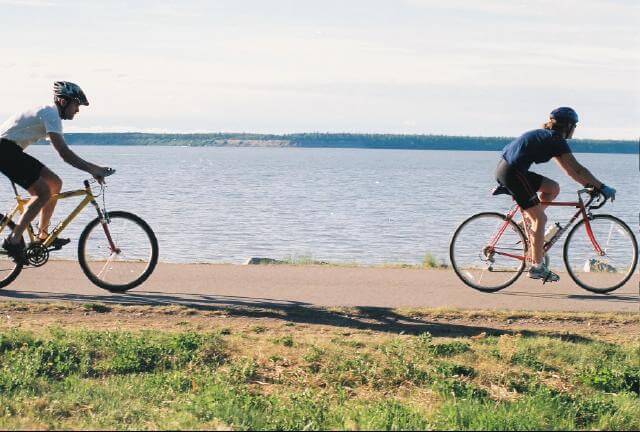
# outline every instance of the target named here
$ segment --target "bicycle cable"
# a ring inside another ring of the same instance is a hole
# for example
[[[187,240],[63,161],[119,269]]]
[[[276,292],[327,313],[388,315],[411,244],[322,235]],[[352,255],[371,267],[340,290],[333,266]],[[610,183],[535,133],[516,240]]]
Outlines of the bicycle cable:
[[[107,210],[106,205],[106,186],[105,184],[101,184],[101,190],[100,194],[102,197],[103,207],[102,205],[103,211],[103,218],[107,224],[110,223],[110,219],[109,219]]]
[[[106,207],[106,184],[104,183],[100,183],[97,180],[93,179],[88,179],[89,183],[99,183],[100,189],[100,192],[96,194],[93,194],[93,189],[92,192],[94,198],[102,197],[102,218],[106,223],[110,223],[110,219],[109,219]]]

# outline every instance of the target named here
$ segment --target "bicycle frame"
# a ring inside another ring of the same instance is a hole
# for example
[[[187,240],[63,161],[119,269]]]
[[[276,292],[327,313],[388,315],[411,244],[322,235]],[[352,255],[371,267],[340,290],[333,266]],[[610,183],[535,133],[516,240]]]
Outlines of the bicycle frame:
[[[587,235],[597,253],[602,256],[605,254],[594,236],[589,220],[589,214],[586,207],[593,201],[593,197],[585,204],[578,192],[578,202],[541,202],[540,204],[547,206],[566,207],[573,207],[579,209],[564,227],[563,227],[548,241],[544,244],[543,249],[546,253],[557,241],[574,223],[580,215],[584,221]],[[516,203],[507,214],[505,220],[491,240],[488,246],[492,252],[498,255],[506,256],[523,261],[526,260],[526,256],[522,256],[498,251],[494,248],[500,238],[509,225],[516,213],[519,211],[524,219],[524,211]],[[532,244],[528,230],[525,230],[529,244]]]
[[[63,220],[57,224],[46,239],[41,243],[47,249],[59,235],[90,202],[93,205],[102,221],[102,225],[105,231],[111,250],[114,252],[118,251],[111,237],[104,214],[97,203],[90,187],[89,183],[86,179],[84,182],[85,189],[79,189],[60,193],[53,196],[52,199],[65,199],[80,196],[84,197],[74,210]],[[0,231],[3,231],[8,223],[18,213],[23,213],[30,200],[21,197],[14,185],[15,196],[17,203],[15,207],[7,214],[0,224]],[[31,243],[36,242],[36,237],[32,225],[28,224],[27,230]]]

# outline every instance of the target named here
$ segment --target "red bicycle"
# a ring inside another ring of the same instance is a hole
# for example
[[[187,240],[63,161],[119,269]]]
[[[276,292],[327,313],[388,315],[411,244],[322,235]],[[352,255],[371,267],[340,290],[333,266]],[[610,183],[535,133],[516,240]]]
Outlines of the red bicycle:
[[[563,257],[568,275],[581,287],[594,293],[608,293],[624,285],[634,274],[638,258],[638,248],[636,239],[632,231],[622,220],[607,214],[592,215],[591,211],[601,208],[606,202],[596,190],[589,188],[577,191],[578,202],[542,202],[549,206],[574,207],[578,209],[565,226],[556,223],[557,231],[551,238],[544,240],[545,261],[548,265],[547,251],[570,229],[564,244]],[[506,215],[495,212],[485,212],[474,215],[462,222],[453,235],[450,245],[450,259],[454,270],[463,282],[472,288],[485,292],[494,292],[510,286],[520,277],[530,260],[529,250],[531,244],[528,229],[526,235],[513,218],[518,212],[523,213],[517,203]],[[493,195],[510,194],[506,188],[499,186],[493,191]],[[581,194],[586,194],[590,197],[585,204]]]

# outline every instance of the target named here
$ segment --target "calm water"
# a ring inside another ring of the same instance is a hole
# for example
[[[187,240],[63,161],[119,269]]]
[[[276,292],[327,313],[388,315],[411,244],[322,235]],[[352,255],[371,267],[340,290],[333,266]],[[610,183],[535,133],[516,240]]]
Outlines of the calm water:
[[[109,179],[107,208],[134,212],[149,222],[159,238],[162,262],[225,262],[240,263],[253,256],[280,258],[309,256],[321,260],[367,264],[384,263],[420,263],[427,251],[448,262],[448,243],[455,226],[472,213],[485,210],[507,211],[511,201],[506,197],[489,197],[489,191],[494,186],[493,171],[499,156],[497,152],[324,149],[133,147],[78,146],[74,148],[83,158],[117,168],[118,173]],[[600,210],[622,217],[637,233],[640,202],[638,157],[634,155],[576,154],[577,158],[598,177],[618,190],[618,201]],[[29,151],[58,173],[65,182],[64,189],[80,187],[85,174],[63,163],[50,146],[31,146]],[[562,189],[560,200],[573,200],[578,186],[551,162],[533,169],[560,182]],[[75,242],[57,255],[73,258],[80,231],[95,212],[89,207],[66,231]],[[12,194],[8,181],[0,180],[2,211],[10,207]],[[550,221],[568,220],[571,209],[549,209]],[[59,203],[53,222],[72,207],[70,199]],[[560,263],[558,245],[551,261]]]

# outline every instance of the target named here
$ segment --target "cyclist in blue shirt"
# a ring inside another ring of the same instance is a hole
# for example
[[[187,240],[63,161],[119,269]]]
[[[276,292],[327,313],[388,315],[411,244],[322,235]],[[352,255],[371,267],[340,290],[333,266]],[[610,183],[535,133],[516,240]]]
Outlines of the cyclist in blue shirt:
[[[593,174],[575,159],[566,140],[572,138],[579,119],[577,113],[570,107],[561,107],[551,111],[549,121],[540,129],[529,131],[505,146],[495,174],[498,182],[509,190],[528,218],[530,223],[532,234],[532,265],[529,271],[529,277],[546,281],[559,281],[559,276],[547,268],[543,262],[543,252],[545,228],[547,218],[544,211],[546,206],[541,205],[541,201],[553,201],[560,192],[559,184],[555,181],[529,170],[531,165],[547,162],[554,157],[561,168],[574,180],[584,186],[592,186],[599,190],[606,198],[615,199],[616,190],[604,184],[593,176]]]

